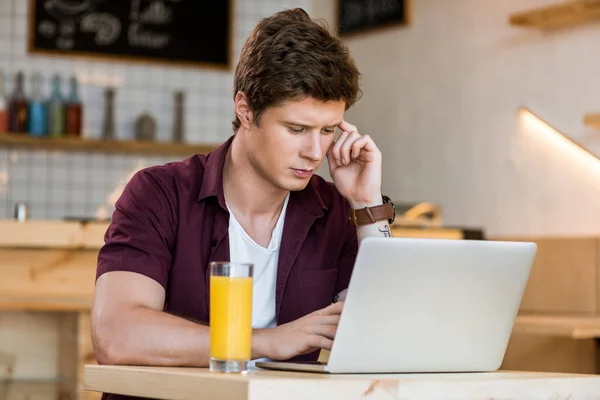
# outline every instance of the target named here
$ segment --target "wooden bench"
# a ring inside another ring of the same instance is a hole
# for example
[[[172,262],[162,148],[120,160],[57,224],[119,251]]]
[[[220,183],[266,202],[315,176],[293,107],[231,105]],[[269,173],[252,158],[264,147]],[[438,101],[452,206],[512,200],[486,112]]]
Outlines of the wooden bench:
[[[600,329],[600,237],[494,237],[490,239],[501,240],[532,241],[538,244],[538,253],[532,269],[510,340],[502,368],[535,371],[579,373],[600,373],[600,349],[599,345]]]
[[[0,378],[4,378],[0,387],[0,398],[43,398],[98,399],[100,394],[83,391],[83,365],[95,363],[90,332],[90,309],[92,303],[98,250],[103,243],[103,236],[108,224],[53,221],[29,221],[21,223],[4,219],[0,223],[0,288],[0,329],[3,337],[10,338],[10,347],[0,348]]]

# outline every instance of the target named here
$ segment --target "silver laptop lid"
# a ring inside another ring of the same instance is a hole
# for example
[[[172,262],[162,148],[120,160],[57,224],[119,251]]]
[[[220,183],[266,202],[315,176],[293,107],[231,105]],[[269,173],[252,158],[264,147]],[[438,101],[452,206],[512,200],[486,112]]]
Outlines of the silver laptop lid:
[[[366,238],[361,243],[344,308],[328,364],[329,372],[434,372],[489,371],[499,369],[537,250],[535,243],[426,239],[382,238]]]

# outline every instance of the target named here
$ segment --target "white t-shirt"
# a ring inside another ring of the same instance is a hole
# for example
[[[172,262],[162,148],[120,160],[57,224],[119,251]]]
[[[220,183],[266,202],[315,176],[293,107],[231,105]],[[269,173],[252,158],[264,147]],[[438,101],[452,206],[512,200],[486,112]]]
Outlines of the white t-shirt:
[[[286,210],[289,199],[289,193],[285,200],[282,210],[272,234],[270,242],[266,248],[257,244],[244,230],[230,210],[229,229],[230,258],[231,262],[248,262],[254,264],[253,277],[254,276],[252,314],[252,327],[256,329],[263,328],[268,328],[276,326],[275,315],[275,303],[277,271],[280,245],[283,231]]]

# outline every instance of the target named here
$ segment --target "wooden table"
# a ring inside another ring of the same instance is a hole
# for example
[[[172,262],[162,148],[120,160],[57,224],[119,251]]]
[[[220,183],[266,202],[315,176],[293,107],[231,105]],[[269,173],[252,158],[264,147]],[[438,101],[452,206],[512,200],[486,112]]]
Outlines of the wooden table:
[[[168,399],[228,400],[251,399],[269,400],[344,399],[390,400],[395,399],[503,399],[568,399],[572,400],[598,398],[600,394],[600,376],[527,372],[517,372],[503,371],[487,373],[351,375],[338,375],[252,370],[245,375],[230,375],[210,373],[206,368],[178,368],[86,365],[84,379],[86,390],[99,391],[145,397]]]

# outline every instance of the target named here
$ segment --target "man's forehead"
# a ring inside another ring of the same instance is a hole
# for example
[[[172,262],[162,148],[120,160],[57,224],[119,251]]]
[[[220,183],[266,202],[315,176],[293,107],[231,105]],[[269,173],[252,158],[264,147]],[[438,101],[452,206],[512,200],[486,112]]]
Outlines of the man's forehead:
[[[305,96],[307,97],[287,99],[281,102],[281,107],[307,107],[311,106],[322,107],[334,107],[345,106],[345,102],[342,100],[330,100],[324,101],[311,96]]]
[[[313,99],[305,99],[299,101],[287,102],[280,107],[274,110],[278,117],[291,121],[295,121],[300,123],[305,122],[312,122],[326,123],[331,125],[338,124],[342,122],[346,104],[342,101],[333,101],[325,102]]]

